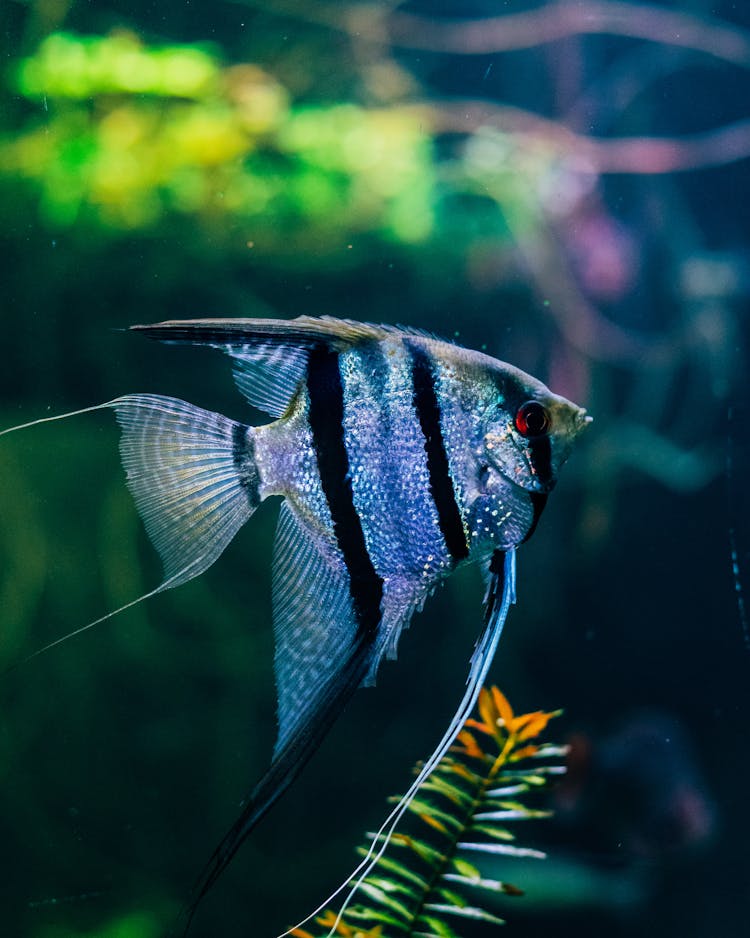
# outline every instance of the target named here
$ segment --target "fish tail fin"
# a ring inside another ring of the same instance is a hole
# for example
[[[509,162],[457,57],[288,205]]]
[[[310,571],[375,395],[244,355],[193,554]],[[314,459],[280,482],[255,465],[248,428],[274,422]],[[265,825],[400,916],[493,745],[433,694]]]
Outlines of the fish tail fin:
[[[217,559],[260,503],[259,478],[255,456],[255,429],[177,399],[155,395],[137,394],[118,398],[110,404],[122,429],[120,451],[128,485],[151,541],[159,553],[165,568],[162,589],[177,586],[199,575]]]
[[[15,426],[0,430],[0,437],[17,431],[30,428],[41,424],[53,422],[88,413],[104,409],[110,409],[117,402],[113,400],[99,404],[79,409],[69,412],[35,419]]]
[[[149,535],[164,565],[164,578],[158,587],[41,647],[5,671],[10,670],[83,633],[147,599],[200,575],[217,559],[260,502],[259,478],[255,457],[255,429],[177,399],[145,394],[126,396],[68,413],[41,418],[1,431],[0,436],[18,430],[99,410],[114,410],[122,429],[120,448],[128,484]]]
[[[200,574],[217,559],[260,502],[259,476],[255,459],[255,429],[174,398],[137,393],[67,413],[40,418],[0,431],[0,436],[38,425],[104,409],[113,409],[122,429],[120,449],[128,484],[149,535],[163,561],[165,578],[159,590],[177,586]]]

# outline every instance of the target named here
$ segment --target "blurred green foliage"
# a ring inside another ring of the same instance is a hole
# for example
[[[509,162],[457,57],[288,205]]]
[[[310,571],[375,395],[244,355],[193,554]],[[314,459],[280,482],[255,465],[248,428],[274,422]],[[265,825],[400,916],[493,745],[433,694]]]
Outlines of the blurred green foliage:
[[[43,109],[30,115],[23,130],[1,141],[0,172],[10,179],[25,179],[38,199],[42,218],[53,229],[88,221],[104,230],[153,229],[166,214],[199,215],[206,222],[224,214],[258,226],[257,250],[285,253],[314,243],[319,253],[360,231],[379,231],[385,238],[408,243],[425,240],[432,233],[435,177],[430,138],[405,108],[368,109],[352,104],[296,106],[279,82],[257,65],[224,66],[216,51],[206,46],[147,46],[131,33],[116,33],[106,37],[82,37],[59,32],[44,40],[35,54],[21,61],[16,78],[17,91]]]
[[[13,85],[29,104],[19,125],[0,137],[0,186],[25,185],[28,202],[51,231],[83,225],[105,235],[155,231],[167,218],[189,218],[213,234],[228,225],[241,226],[247,237],[232,236],[235,249],[251,248],[259,255],[303,258],[306,251],[318,259],[360,235],[403,247],[451,240],[457,231],[470,231],[472,240],[522,235],[540,224],[544,181],[557,175],[559,155],[551,144],[480,126],[466,147],[437,154],[441,120],[429,107],[396,102],[367,107],[356,102],[300,101],[265,68],[256,63],[224,64],[217,48],[207,44],[149,46],[133,33],[119,31],[99,37],[60,32],[51,35],[17,65]]]
[[[52,34],[43,41],[34,55],[21,61],[18,67],[18,88],[26,97],[39,99],[54,98],[87,99],[98,95],[119,94],[139,94],[200,100],[214,89],[218,79],[219,69],[215,53],[206,47],[176,45],[146,48],[134,34],[121,32],[108,37],[80,37],[65,33]]]
[[[73,930],[64,927],[52,926],[43,929],[39,934],[39,938],[159,938],[163,933],[162,925],[154,914],[142,913],[131,913],[115,917],[110,923],[97,925],[93,930]]]

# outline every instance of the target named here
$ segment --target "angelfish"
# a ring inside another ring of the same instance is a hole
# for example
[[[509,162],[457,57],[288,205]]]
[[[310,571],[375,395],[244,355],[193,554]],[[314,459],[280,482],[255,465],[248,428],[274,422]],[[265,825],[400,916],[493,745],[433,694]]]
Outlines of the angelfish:
[[[99,406],[113,408],[122,429],[121,452],[128,484],[149,535],[163,562],[165,580],[153,593],[184,583],[211,566],[265,497],[283,496],[274,547],[273,596],[278,732],[270,768],[255,787],[240,816],[216,850],[196,888],[189,916],[251,831],[312,755],[350,695],[360,686],[373,684],[382,659],[395,656],[400,634],[433,591],[460,564],[478,560],[489,576],[484,629],[472,658],[467,692],[444,738],[423,770],[423,776],[441,757],[472,708],[492,657],[513,592],[515,550],[533,531],[575,438],[590,419],[582,408],[552,393],[540,381],[490,356],[407,329],[322,318],[289,319],[201,319],[132,327],[152,339],[218,348],[232,358],[236,384],[249,403],[275,419],[263,426],[249,426],[173,398],[147,394],[128,395]]]

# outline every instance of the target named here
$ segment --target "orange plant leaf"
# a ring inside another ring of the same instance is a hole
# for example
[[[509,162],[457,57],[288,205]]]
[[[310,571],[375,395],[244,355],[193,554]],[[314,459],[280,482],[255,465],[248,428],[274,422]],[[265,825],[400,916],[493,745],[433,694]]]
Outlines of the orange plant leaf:
[[[494,736],[494,731],[489,728],[485,722],[478,721],[470,718],[466,720],[464,725],[488,735]]]
[[[506,728],[511,732],[514,724],[514,713],[512,708],[506,697],[502,693],[497,686],[492,685],[491,694],[496,709]]]
[[[457,739],[463,745],[465,754],[471,757],[480,758],[484,758],[485,754],[484,752],[478,744],[475,737],[467,730],[464,729],[459,732]]]
[[[509,755],[509,761],[514,762],[533,756],[539,751],[539,746],[532,744],[526,746],[516,750]]]
[[[444,834],[448,834],[448,831],[444,824],[427,813],[421,813],[417,816],[427,824],[440,832]]]
[[[317,923],[329,928],[335,924],[337,919],[337,914],[331,910],[325,910],[323,914],[315,919]],[[344,923],[339,923],[338,932],[340,927]]]
[[[466,766],[459,762],[455,762],[445,766],[445,769],[472,783],[476,783],[477,775],[467,768]]]
[[[478,709],[481,717],[489,732],[494,735],[497,733],[499,712],[494,702],[492,694],[482,687],[478,700]]]
[[[556,714],[539,711],[537,712],[528,714],[518,719],[516,725],[519,741],[523,741],[539,735],[546,727],[550,719]]]
[[[366,931],[354,928],[341,920],[336,927],[335,934],[341,936],[341,938],[382,938],[382,927],[378,925]],[[337,914],[331,910],[326,910],[322,915],[316,918],[316,922],[329,929],[336,924]],[[313,936],[303,931],[297,929],[289,933],[293,935],[303,938],[313,938]]]

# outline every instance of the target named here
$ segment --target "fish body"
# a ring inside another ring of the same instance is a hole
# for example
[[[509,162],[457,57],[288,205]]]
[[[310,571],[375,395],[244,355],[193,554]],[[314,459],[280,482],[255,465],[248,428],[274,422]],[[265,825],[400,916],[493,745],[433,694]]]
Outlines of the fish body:
[[[540,383],[485,356],[431,338],[389,331],[344,351],[316,350],[309,356],[308,371],[286,414],[278,421],[251,431],[258,469],[260,498],[279,494],[328,567],[346,583],[358,629],[372,632],[371,668],[366,680],[370,684],[383,654],[394,655],[400,631],[434,588],[462,562],[486,558],[493,549],[507,550],[527,537],[572,438],[583,423],[582,411],[549,393]],[[553,468],[551,446],[531,443],[514,427],[516,412],[532,397],[558,417]]]
[[[166,571],[160,590],[188,581],[212,564],[265,497],[283,497],[274,549],[273,596],[278,735],[270,768],[254,790],[241,815],[217,849],[196,888],[189,916],[254,826],[304,765],[356,687],[373,683],[381,660],[395,655],[399,636],[432,591],[461,564],[476,560],[487,566],[491,585],[487,601],[488,641],[480,641],[471,664],[475,686],[489,665],[512,591],[512,577],[502,559],[531,534],[574,440],[589,419],[581,408],[554,394],[534,378],[487,355],[408,330],[329,319],[300,318],[293,320],[191,320],[132,327],[152,339],[213,347],[231,356],[236,383],[248,402],[273,418],[267,425],[249,426],[172,398],[137,393],[109,402],[122,426],[121,452],[131,492]],[[507,584],[502,602],[496,584]]]

